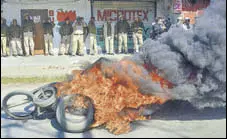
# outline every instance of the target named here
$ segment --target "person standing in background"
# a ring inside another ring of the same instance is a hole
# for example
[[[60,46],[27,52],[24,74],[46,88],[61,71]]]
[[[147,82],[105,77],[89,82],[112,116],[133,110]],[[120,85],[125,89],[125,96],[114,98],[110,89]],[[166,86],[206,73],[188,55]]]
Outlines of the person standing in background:
[[[106,22],[104,23],[103,28],[103,32],[105,40],[105,48],[106,54],[114,55],[114,27],[111,21],[110,22],[110,18],[108,17]]]
[[[30,19],[28,14],[27,13],[24,15],[23,28],[24,43],[25,51],[25,55],[28,56],[31,54],[33,57],[34,55],[34,42],[33,37],[35,37],[35,26],[33,20]]]
[[[132,24],[133,35],[134,49],[134,53],[138,53],[140,49],[141,47],[142,49],[143,41],[143,32],[145,28],[143,23],[139,17],[136,17],[134,22]]]
[[[123,50],[126,55],[128,52],[128,34],[130,26],[126,19],[121,15],[119,18],[119,21],[116,23],[115,28],[115,36],[118,40],[118,52],[119,54],[122,53],[122,45],[124,42],[124,45]]]
[[[9,31],[8,33],[9,29],[9,28],[6,23],[6,19],[5,18],[1,18],[1,56],[5,57],[8,56],[9,56],[9,50],[7,46],[8,37]]]
[[[21,45],[22,34],[21,27],[17,24],[17,20],[15,19],[13,19],[13,22],[9,29],[9,36],[11,47],[12,55],[15,56],[23,56],[22,43]]]
[[[68,55],[69,53],[69,49],[71,41],[71,34],[73,33],[73,29],[69,19],[68,18],[64,21],[66,22],[61,26],[59,33],[60,31],[61,39],[61,46],[59,48],[59,55]]]
[[[88,26],[86,22],[84,21],[84,17],[80,17],[81,19],[82,25],[83,23],[83,27],[84,39],[84,44],[88,35]]]
[[[72,42],[72,56],[75,56],[77,54],[80,56],[84,56],[84,29],[86,26],[87,25],[82,22],[82,18],[80,17],[78,17],[77,21],[73,27]]]
[[[190,18],[188,17],[186,17],[182,26],[184,30],[191,30],[192,28],[192,26],[190,24]]]
[[[90,36],[90,54],[93,55],[97,55],[98,53],[97,45],[97,41],[96,37],[97,31],[95,23],[95,17],[91,17],[91,19],[88,25],[88,32]]]
[[[56,24],[52,23],[50,18],[48,18],[43,24],[44,33],[45,49],[44,49],[46,57],[49,53],[49,55],[54,55],[53,52],[53,35],[54,37],[53,33],[53,29],[55,25]]]
[[[177,19],[176,27],[181,27],[183,22],[182,21],[183,19],[180,15]]]

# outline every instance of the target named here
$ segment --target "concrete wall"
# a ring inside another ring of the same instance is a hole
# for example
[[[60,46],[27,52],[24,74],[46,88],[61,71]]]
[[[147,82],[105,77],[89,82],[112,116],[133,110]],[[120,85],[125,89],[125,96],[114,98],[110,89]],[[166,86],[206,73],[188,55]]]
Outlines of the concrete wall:
[[[157,0],[157,17],[170,17],[172,22],[175,23],[177,18],[179,15],[180,14],[174,14],[173,11],[173,1],[175,0]]]

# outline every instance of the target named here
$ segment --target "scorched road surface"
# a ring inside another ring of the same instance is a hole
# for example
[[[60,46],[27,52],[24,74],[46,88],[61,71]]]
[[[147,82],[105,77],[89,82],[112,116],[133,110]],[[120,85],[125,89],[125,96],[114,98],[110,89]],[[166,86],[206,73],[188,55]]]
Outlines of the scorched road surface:
[[[171,106],[166,105],[163,110],[162,110],[153,117],[153,120],[137,122],[133,124],[133,129],[130,133],[117,136],[111,134],[103,128],[99,128],[93,129],[87,132],[78,134],[79,133],[64,133],[59,127],[56,123],[55,119],[20,121],[11,120],[6,117],[5,113],[1,109],[1,137],[19,137],[23,138],[30,137],[40,137],[38,138],[47,137],[68,137],[77,138],[81,137],[88,138],[107,137],[105,138],[127,137],[127,138],[146,137],[158,138],[165,137],[169,138],[190,137],[209,137],[207,138],[216,137],[226,137],[226,110],[224,109],[206,110],[198,113],[194,110],[191,110],[190,106],[185,105],[181,107],[176,107],[176,104],[170,104]],[[32,90],[47,83],[41,84],[15,84],[1,85],[1,102],[6,94],[12,91],[17,90],[26,90],[24,91]]]

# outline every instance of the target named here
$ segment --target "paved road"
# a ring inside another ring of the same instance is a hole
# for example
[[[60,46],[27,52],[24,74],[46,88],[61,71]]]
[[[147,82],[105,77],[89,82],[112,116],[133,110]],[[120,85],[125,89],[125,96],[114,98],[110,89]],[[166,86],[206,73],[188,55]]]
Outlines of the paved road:
[[[8,57],[6,58],[2,57],[1,60],[1,77],[41,77],[54,76],[54,77],[63,75],[70,74],[72,70],[79,69],[83,69],[88,65],[94,62],[100,58],[103,57],[108,58],[114,60],[118,60],[131,55],[127,55],[122,54],[118,55],[113,55],[115,56],[107,55],[103,55],[93,56],[87,55],[83,57],[75,56],[76,57],[66,56],[45,56],[39,55],[31,57]]]
[[[149,137],[158,138],[165,137],[169,138],[196,137],[226,137],[226,111],[218,109],[205,111],[198,113],[193,113],[193,111],[187,110],[185,108],[174,108],[176,109],[171,108],[164,110],[164,112],[160,114],[154,115],[153,120],[135,123],[133,126],[134,128],[132,132],[118,136],[113,135],[103,128],[91,130],[85,133],[77,134],[66,133],[62,132],[54,119],[50,120],[49,119],[45,120],[37,121],[33,120],[25,121],[19,121],[11,120],[7,119],[5,113],[1,110],[1,137],[40,137],[69,137],[73,138],[90,137],[104,137],[108,138],[125,137],[131,138],[142,137]],[[5,95],[9,92],[16,90],[28,90],[34,89],[44,84],[9,84],[7,85],[1,85],[1,102]]]

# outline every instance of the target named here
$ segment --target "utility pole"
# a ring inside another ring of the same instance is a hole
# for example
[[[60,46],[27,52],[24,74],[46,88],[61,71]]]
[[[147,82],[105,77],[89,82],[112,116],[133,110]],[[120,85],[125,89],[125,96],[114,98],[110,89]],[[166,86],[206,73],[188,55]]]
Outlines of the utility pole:
[[[94,0],[90,0],[91,10],[91,17],[95,16],[94,15],[93,10],[94,4]]]

